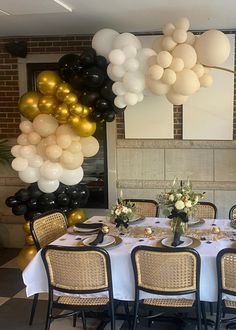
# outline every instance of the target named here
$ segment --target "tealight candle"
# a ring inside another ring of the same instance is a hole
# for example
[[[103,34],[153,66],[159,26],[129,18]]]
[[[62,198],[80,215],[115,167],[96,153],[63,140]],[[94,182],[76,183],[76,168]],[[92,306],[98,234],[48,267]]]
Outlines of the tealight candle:
[[[102,232],[105,234],[109,233],[110,228],[106,225],[103,225],[102,228]]]
[[[213,228],[212,226],[212,233],[214,234],[218,234],[220,232],[220,228],[218,226],[214,226]]]
[[[145,228],[144,232],[146,236],[148,236],[152,235],[153,231],[152,232],[152,228],[148,227],[146,228]]]

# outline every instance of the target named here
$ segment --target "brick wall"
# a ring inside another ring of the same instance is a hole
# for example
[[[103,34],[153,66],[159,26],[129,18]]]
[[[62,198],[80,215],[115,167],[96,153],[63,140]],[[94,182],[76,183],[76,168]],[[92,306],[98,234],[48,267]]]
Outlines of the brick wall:
[[[12,56],[6,52],[5,47],[6,43],[13,41],[20,41],[22,40],[27,42],[28,54],[52,54],[77,52],[82,48],[91,46],[91,42],[92,36],[82,36],[76,35],[74,36],[67,36],[55,37],[51,36],[45,37],[32,37],[10,38],[0,38],[0,138],[12,138],[19,135],[19,131],[18,127],[20,119],[20,114],[17,106],[20,95],[19,92],[17,58]],[[182,139],[182,106],[174,106],[174,139]],[[117,118],[117,138],[122,139],[124,138],[124,115],[120,114]],[[234,139],[236,139],[236,100],[234,100]]]

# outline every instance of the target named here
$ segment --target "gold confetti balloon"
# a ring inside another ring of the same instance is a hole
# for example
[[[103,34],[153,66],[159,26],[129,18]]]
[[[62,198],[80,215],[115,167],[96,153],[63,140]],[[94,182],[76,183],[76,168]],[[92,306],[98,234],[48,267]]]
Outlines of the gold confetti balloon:
[[[85,213],[83,209],[79,208],[78,208],[71,210],[67,215],[67,221],[69,226],[72,226],[77,223],[81,223],[85,221],[87,218]]]

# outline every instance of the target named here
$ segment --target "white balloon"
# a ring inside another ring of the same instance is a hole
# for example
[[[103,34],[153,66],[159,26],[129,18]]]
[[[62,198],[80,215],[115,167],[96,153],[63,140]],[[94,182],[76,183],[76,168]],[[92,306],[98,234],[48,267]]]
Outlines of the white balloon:
[[[121,108],[121,109],[126,107],[127,105],[125,102],[124,97],[122,96],[116,96],[114,100],[114,103],[116,107]]]
[[[40,172],[41,176],[49,180],[54,180],[59,178],[62,174],[63,170],[62,166],[58,163],[56,162],[52,162],[48,160],[44,162],[40,168]]]
[[[20,153],[21,157],[28,159],[30,159],[35,156],[35,155],[37,151],[35,146],[33,145],[28,145],[26,146],[22,146],[22,149],[21,147]]]
[[[205,74],[199,78],[200,83],[201,87],[210,87],[212,85],[213,81],[213,80],[212,76],[208,75],[209,74]]]
[[[137,59],[139,62],[139,70],[145,73],[147,69],[148,65],[148,63],[149,59],[153,56],[155,56],[155,65],[156,63],[156,53],[153,49],[149,48],[143,48],[139,50],[138,51],[137,55]]]
[[[175,27],[172,23],[168,23],[165,25],[164,26],[162,30],[164,35],[169,36],[171,36],[173,33],[175,29]]]
[[[127,46],[123,48],[123,53],[124,51],[125,56],[128,60],[128,58],[133,58],[137,55],[137,51],[136,47],[135,47],[131,45],[132,46]]]
[[[168,51],[172,51],[175,47],[177,44],[173,39],[171,36],[167,36],[163,37],[161,45],[162,49]]]
[[[60,148],[64,149],[68,148],[71,144],[72,140],[69,134],[60,134],[62,135],[57,135],[57,137],[56,141],[59,147],[62,147]]]
[[[42,177],[38,180],[38,186],[41,191],[45,193],[51,193],[57,190],[59,186],[60,183],[59,180],[49,180]]]
[[[27,136],[29,143],[34,144],[32,145],[37,145],[40,141],[41,140],[41,136],[37,133],[33,131],[34,132],[30,132]]]
[[[165,51],[161,51],[161,52],[157,54],[157,62],[161,67],[166,68],[170,66],[172,61],[172,56],[169,52]]]
[[[192,70],[188,69],[185,69],[183,70],[177,74],[177,78],[175,84],[174,82],[173,88],[176,94],[187,95],[187,96],[192,94],[196,92],[200,87],[199,79],[198,78],[196,74]]]
[[[174,84],[176,80],[176,73],[172,70],[168,68],[166,69],[165,69],[162,77],[162,81],[167,84],[170,85]]]
[[[67,150],[73,153],[77,153],[81,152],[82,147],[81,146],[81,141],[72,141],[71,145],[65,150]]]
[[[95,137],[91,136],[89,137],[85,137],[81,138],[81,144],[82,152],[85,158],[86,157],[91,157],[95,155],[96,155],[99,150],[99,145],[98,141]]]
[[[162,68],[161,66],[156,64],[157,65],[151,65],[153,66],[149,67],[148,71],[148,75],[149,75],[151,79],[157,80],[161,79],[162,76],[164,72],[163,66]]]
[[[175,105],[181,105],[187,101],[188,97],[189,96],[180,95],[182,94],[176,94],[171,88],[168,93],[166,95],[167,100],[172,104]]]
[[[39,169],[28,166],[25,170],[21,171],[19,171],[19,178],[24,182],[28,183],[32,183],[37,182],[40,176],[39,175]]]
[[[195,46],[196,54],[197,52],[198,62],[199,62],[205,65],[214,66],[218,66],[224,63],[228,57],[230,53],[230,45],[229,40],[223,32],[216,30],[210,30],[203,33],[200,37],[196,39]]]
[[[126,58],[124,52],[122,50],[118,49],[113,49],[109,54],[109,61],[114,65],[122,65],[124,62]]]
[[[173,40],[177,43],[184,43],[187,39],[187,32],[183,29],[175,29],[175,31],[174,31],[172,36]]]
[[[184,62],[181,58],[175,57],[173,57],[171,65],[170,64],[169,68],[176,72],[179,72],[183,70],[184,68]]]
[[[178,19],[177,20],[175,23],[175,27],[178,29],[182,29],[186,31],[189,29],[190,25],[189,19],[185,17],[182,17]]]
[[[63,173],[60,178],[60,182],[61,182],[66,185],[73,185],[77,184],[82,180],[83,176],[83,171],[82,167],[77,168],[79,169],[72,170],[68,170],[64,168],[63,169]]]
[[[122,82],[115,82],[112,86],[112,90],[114,94],[122,96],[123,95],[126,93],[126,88],[125,90],[124,86]]]
[[[127,59],[124,64],[124,68],[128,71],[133,71],[131,72],[138,70],[139,68],[139,63],[137,59],[131,58],[129,59]]]
[[[119,80],[123,78],[126,72],[125,68],[121,65],[113,65],[112,68],[112,72],[113,74],[116,78],[116,80]]]
[[[117,48],[120,49],[121,49],[128,46],[133,46],[137,49],[142,48],[140,40],[134,35],[130,33],[122,33],[115,37],[115,38],[113,41],[113,49]]]
[[[29,143],[27,136],[28,135],[23,133],[19,135],[17,139],[17,143],[22,146],[28,145]]]
[[[113,81],[115,81],[119,80],[119,76],[118,78],[113,72],[113,65],[110,63],[107,67],[107,74],[109,78]]]
[[[29,164],[29,166],[37,168],[41,167],[41,165],[42,165],[44,161],[42,157],[38,155],[35,155],[34,157],[28,160]]]
[[[23,120],[20,124],[19,127],[22,133],[28,134],[29,133],[33,131],[33,127],[32,122],[31,122],[27,120]]]
[[[139,93],[143,91],[145,87],[145,81],[144,76],[141,72],[137,71],[135,72],[127,72],[124,77],[123,80],[124,85],[127,90],[134,93]]]
[[[33,123],[34,130],[43,137],[46,137],[54,133],[56,130],[58,126],[58,123],[56,119],[50,115],[44,114],[40,114],[34,118]]]
[[[20,145],[16,145],[12,147],[11,150],[11,154],[15,157],[19,157],[20,155],[20,151],[22,146]]]
[[[138,95],[134,93],[128,92],[124,95],[124,99],[127,105],[130,106],[135,106],[133,105],[137,104],[138,100]]]
[[[16,157],[12,162],[11,164],[12,168],[16,171],[24,171],[28,166],[28,160],[24,158],[20,157]]]
[[[92,46],[96,51],[97,55],[101,55],[107,58],[108,60],[108,55],[112,49],[113,47],[112,48],[113,40],[120,34],[116,31],[111,29],[104,28],[106,29],[102,29],[95,33],[92,40]]]
[[[138,95],[137,93],[138,101],[138,102],[142,102],[144,98],[144,94],[143,93],[139,93]]]
[[[197,60],[197,55],[195,50],[191,45],[185,44],[180,44],[175,47],[176,48],[172,51],[172,55],[175,57],[181,58],[184,62],[184,67],[188,69],[190,69],[196,64]]]
[[[63,151],[62,155],[60,158],[60,162],[64,168],[71,170],[77,169],[78,168],[82,165],[84,158],[82,152],[81,152],[74,154],[69,151],[65,150],[66,151]]]
[[[57,161],[62,154],[62,148],[56,144],[52,144],[52,145],[47,146],[45,150],[45,153],[48,158],[52,161]]]

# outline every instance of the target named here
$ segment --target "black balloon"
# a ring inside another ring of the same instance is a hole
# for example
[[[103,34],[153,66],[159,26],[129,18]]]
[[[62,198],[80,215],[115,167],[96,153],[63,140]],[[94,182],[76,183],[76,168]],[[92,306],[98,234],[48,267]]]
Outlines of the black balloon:
[[[73,74],[80,72],[83,66],[81,65],[79,56],[76,54],[68,54],[61,57],[58,63],[58,72],[61,78],[67,82],[69,82],[70,79]]]
[[[107,111],[103,113],[103,119],[108,122],[112,122],[115,118],[115,112],[113,111]]]
[[[114,105],[112,107],[113,111],[117,114],[123,113],[125,111],[126,107],[122,108],[119,108]]]
[[[57,197],[57,205],[60,206],[65,206],[69,205],[70,200],[69,196],[65,193],[60,193]]]
[[[104,98],[100,98],[96,101],[95,106],[95,110],[98,110],[100,112],[106,111],[108,110],[110,106],[109,102],[105,99]]]
[[[94,64],[95,63],[96,55],[96,51],[92,48],[87,48],[85,49],[84,49],[81,53],[79,57],[80,61],[80,63],[84,66],[90,66]]]
[[[15,196],[10,196],[5,200],[5,204],[9,207],[13,207],[20,204],[21,202],[18,200],[17,200]]]
[[[37,202],[37,198],[33,197],[31,198],[27,201],[27,205],[28,209],[33,210],[37,210],[38,205]]]
[[[80,73],[71,72],[68,79],[69,84],[75,89],[78,90],[82,89],[81,88],[83,83],[83,79]]]
[[[30,195],[28,190],[26,189],[20,189],[19,191],[15,193],[15,198],[20,201],[23,202],[27,201],[29,199]]]
[[[35,218],[40,216],[41,214],[42,216],[42,212],[36,211],[27,211],[24,215],[25,220],[28,221],[35,219]]]
[[[55,193],[56,194],[64,193],[68,190],[66,189],[67,187],[67,186],[61,183],[60,184],[58,188]]]
[[[69,205],[71,209],[72,207],[72,209],[81,207],[81,201],[76,199],[71,199]]]
[[[88,106],[93,106],[98,98],[99,98],[99,93],[96,91],[83,91],[80,97],[80,101],[83,105]]]
[[[67,214],[70,210],[70,208],[66,206],[58,208],[64,213]]]
[[[107,80],[101,88],[101,92],[100,90],[102,96],[107,100],[113,103],[116,96],[113,92],[112,89],[113,82],[110,80],[108,80],[108,82]]]
[[[82,71],[83,83],[88,89],[94,89],[98,88],[103,84],[105,77],[104,72],[99,68],[95,66],[86,68]]]
[[[40,212],[45,212],[51,210],[56,209],[57,204],[56,203],[56,198],[55,194],[51,193],[47,193],[49,194],[44,194],[40,196],[37,203],[38,205],[37,210]]]
[[[33,198],[37,198],[43,194],[44,193],[40,190],[39,189],[37,183],[34,183],[30,185],[27,189],[29,192],[29,196]]]
[[[20,205],[13,206],[12,211],[13,214],[18,216],[20,215],[24,215],[27,211],[27,206],[24,204],[18,204]]]
[[[92,112],[89,116],[89,120],[92,121],[96,122],[100,122],[104,120],[103,118],[103,114],[102,113],[98,111],[96,111]]]
[[[100,55],[96,56],[95,62],[97,66],[101,68],[106,70],[107,68],[107,62],[106,58]]]

